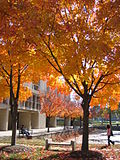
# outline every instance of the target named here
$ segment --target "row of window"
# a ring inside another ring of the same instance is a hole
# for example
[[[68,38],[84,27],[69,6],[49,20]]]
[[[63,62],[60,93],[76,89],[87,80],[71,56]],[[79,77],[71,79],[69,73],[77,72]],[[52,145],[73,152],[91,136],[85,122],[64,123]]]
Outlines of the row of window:
[[[27,108],[40,110],[41,109],[40,98],[39,96],[33,94],[33,96],[28,98],[27,101],[23,102],[25,101],[21,102],[19,102],[19,107],[27,107]],[[1,103],[9,105],[9,100],[7,99],[3,99],[3,102]]]

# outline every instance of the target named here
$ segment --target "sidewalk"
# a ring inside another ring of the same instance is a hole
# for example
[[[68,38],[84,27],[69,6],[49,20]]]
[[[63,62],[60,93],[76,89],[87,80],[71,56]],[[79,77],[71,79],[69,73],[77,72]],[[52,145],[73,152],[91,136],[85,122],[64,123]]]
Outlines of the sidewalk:
[[[107,144],[108,143],[107,134],[105,130],[97,130],[94,132],[89,134],[89,144]],[[120,131],[113,131],[113,136],[110,137],[110,139],[114,141],[116,145],[117,144],[120,144]],[[80,137],[75,137],[71,139],[67,140],[68,142],[72,140],[75,140],[77,144],[81,144],[82,142],[82,135],[78,136]]]
[[[58,132],[63,131],[64,127],[52,127],[54,128],[50,128],[50,132],[47,132],[47,128],[43,129],[32,129],[32,135],[33,137],[36,136],[47,134],[55,133]],[[8,131],[0,131],[0,138],[5,137],[11,137],[12,135],[12,131],[10,130]],[[17,136],[19,134],[19,130],[17,130]],[[70,129],[72,128],[71,126]]]
[[[92,133],[89,134],[89,143],[92,144],[107,144],[107,135],[105,130],[96,130],[96,132]],[[42,134],[42,136],[54,133],[61,132],[63,131],[64,127],[53,127],[55,128],[50,128],[50,132],[47,132],[47,128],[43,129],[32,129],[33,133],[32,134],[33,137],[41,136]],[[111,136],[111,140],[115,141],[115,144],[120,144],[120,131],[113,131],[114,135],[115,136]],[[12,133],[12,131],[0,131],[0,138],[11,137]],[[73,139],[71,140],[75,140],[77,144],[81,144],[82,140],[82,135],[81,135],[78,137],[71,138]],[[17,129],[17,135],[19,135],[19,131]],[[69,128],[72,129],[72,128],[73,127]],[[71,139],[69,140],[67,141],[70,141]]]

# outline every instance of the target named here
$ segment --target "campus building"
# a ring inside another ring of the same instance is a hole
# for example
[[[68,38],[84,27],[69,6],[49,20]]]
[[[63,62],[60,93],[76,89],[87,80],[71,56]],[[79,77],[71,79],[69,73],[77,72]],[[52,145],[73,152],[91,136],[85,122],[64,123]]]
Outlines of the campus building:
[[[23,125],[28,129],[39,129],[46,128],[46,115],[40,113],[41,109],[40,97],[39,92],[40,94],[39,90],[40,91],[44,93],[47,92],[47,86],[45,81],[41,80],[40,81],[38,85],[31,84],[33,83],[27,84],[26,84],[32,92],[32,96],[27,99],[27,101],[23,102],[19,102],[18,108],[17,125],[17,129],[18,129]],[[0,103],[0,128],[1,132],[3,129],[4,131],[11,130],[12,126],[11,125],[11,111],[9,103],[9,99],[6,99],[5,101],[4,99],[2,103]],[[50,126],[52,127],[56,127],[56,117],[52,117],[50,121]],[[70,122],[67,123],[70,124]]]

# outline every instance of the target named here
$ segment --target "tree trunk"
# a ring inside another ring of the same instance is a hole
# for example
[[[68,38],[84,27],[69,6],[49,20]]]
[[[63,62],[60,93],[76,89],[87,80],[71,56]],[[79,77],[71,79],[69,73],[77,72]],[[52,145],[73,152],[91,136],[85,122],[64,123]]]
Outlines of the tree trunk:
[[[112,126],[111,113],[111,108],[109,106],[109,122],[111,130],[111,134],[112,132]]]
[[[48,131],[49,133],[50,123],[50,117],[48,117]]]
[[[9,76],[10,80],[10,101],[11,111],[12,125],[12,132],[11,143],[12,147],[14,145],[16,145],[16,130],[17,126],[16,122],[17,124],[17,119],[18,105],[19,96],[20,86],[20,76],[21,78],[20,69],[20,64],[18,64],[18,75],[17,88],[16,95],[14,94],[13,87],[13,76],[14,78],[13,71],[13,65],[11,65],[10,70],[10,78]],[[9,55],[11,54],[9,53],[8,53]],[[11,60],[10,61],[11,63]]]
[[[13,109],[12,114],[12,132],[11,143],[12,147],[14,145],[16,145],[16,129],[17,123],[16,125],[17,121],[17,107],[18,107],[16,103],[15,106],[14,104],[12,111]]]
[[[65,131],[66,121],[66,117],[64,115],[64,129]]]
[[[110,126],[112,126],[111,117],[111,108],[109,106],[109,122]]]
[[[89,107],[86,103],[87,106],[84,106],[83,115],[83,131],[82,144],[82,151],[87,152],[89,149],[88,141],[89,133],[89,127],[88,129],[89,121]]]
[[[75,118],[73,118],[73,123],[72,121],[73,125],[72,123],[73,126],[73,130],[75,127]]]
[[[103,116],[102,119],[101,125],[103,125]]]
[[[82,125],[81,119],[82,120],[80,115],[80,129]]]

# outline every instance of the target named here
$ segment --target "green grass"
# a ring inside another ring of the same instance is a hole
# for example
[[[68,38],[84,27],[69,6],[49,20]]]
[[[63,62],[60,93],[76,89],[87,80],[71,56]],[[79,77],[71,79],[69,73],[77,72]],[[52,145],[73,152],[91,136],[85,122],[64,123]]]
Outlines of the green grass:
[[[17,138],[16,140],[16,144],[20,144],[29,145],[40,146],[44,146],[45,144],[45,140],[43,139],[34,138],[32,139],[21,138]],[[11,138],[1,138],[0,141],[0,143],[10,144],[11,142]]]
[[[90,120],[90,124],[98,126],[105,125],[109,124],[109,121],[103,121],[103,124],[101,121],[93,120],[95,121]],[[119,121],[115,122],[117,121],[112,121],[112,125],[115,126],[117,126],[117,124],[120,125],[120,122]]]

